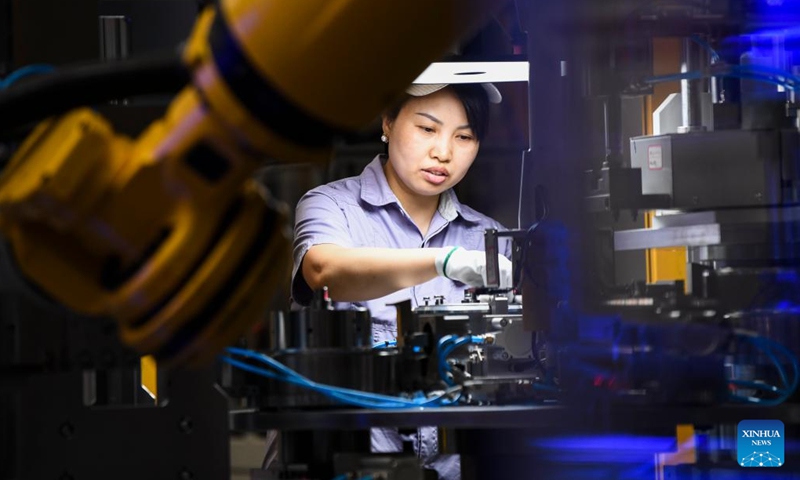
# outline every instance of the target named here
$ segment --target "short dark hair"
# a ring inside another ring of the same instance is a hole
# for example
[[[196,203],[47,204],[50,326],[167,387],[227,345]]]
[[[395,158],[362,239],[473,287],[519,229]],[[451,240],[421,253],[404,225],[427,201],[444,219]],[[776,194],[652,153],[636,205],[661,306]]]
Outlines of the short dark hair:
[[[489,120],[489,102],[488,95],[483,87],[478,84],[451,84],[444,88],[451,88],[462,103],[471,129],[479,142],[483,140],[488,132]],[[396,119],[402,109],[409,100],[413,98],[420,98],[406,94],[399,102],[385,112],[386,118],[392,122]]]

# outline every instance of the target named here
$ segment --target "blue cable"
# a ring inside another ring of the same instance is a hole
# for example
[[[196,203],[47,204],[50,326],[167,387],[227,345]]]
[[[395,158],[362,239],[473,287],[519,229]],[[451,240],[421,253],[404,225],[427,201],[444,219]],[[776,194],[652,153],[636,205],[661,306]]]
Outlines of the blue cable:
[[[451,354],[454,350],[462,346],[470,344],[483,344],[483,339],[478,336],[466,336],[458,339],[454,342],[450,343],[444,347],[444,351],[439,354],[445,357],[445,358]]]
[[[226,348],[226,351],[231,354],[238,355],[257,360],[274,368],[284,374],[290,376],[294,376],[304,378],[298,373],[292,370],[276,360],[262,353],[246,349],[242,349],[233,347]]]
[[[729,73],[724,76],[742,79],[759,81],[761,82],[768,83],[786,88],[790,90],[794,90],[797,88],[795,86],[780,80],[753,73],[745,72],[741,71],[734,73]]]
[[[228,352],[234,355],[239,355],[265,363],[278,372],[263,369],[229,357],[221,356],[223,361],[243,370],[269,378],[282,381],[315,391],[323,395],[341,402],[367,408],[413,408],[443,405],[448,405],[454,402],[449,400],[448,396],[456,392],[446,391],[441,394],[431,398],[424,397],[413,399],[383,395],[316,383],[294,371],[269,356],[249,350],[234,348],[229,348]]]
[[[682,80],[688,80],[699,79],[703,78],[703,74],[700,72],[686,72],[682,73],[663,75],[649,77],[644,81],[647,83],[659,83]]]
[[[772,354],[770,347],[774,348],[780,351],[789,361],[792,367],[793,373],[793,381],[787,386],[787,398],[796,390],[800,381],[800,365],[795,355],[790,350],[780,343],[764,337],[757,338],[758,343],[763,343],[767,353],[773,361],[781,376],[781,377],[785,377],[781,363]]]
[[[790,72],[772,67],[760,65],[732,65],[729,72],[724,74],[725,76],[760,81],[780,86],[795,91],[800,83],[800,76],[795,75]]]
[[[792,367],[792,382],[785,381],[786,385],[786,397],[790,396],[798,386],[800,379],[800,366],[797,359],[790,350],[780,343],[765,337],[757,337],[755,338],[749,338],[756,346],[761,347],[761,351],[767,354],[773,362],[782,380],[786,380],[786,374],[781,363],[772,350],[773,348],[779,350],[782,355],[788,359]]]
[[[690,35],[690,39],[705,49],[709,53],[711,57],[715,62],[719,62],[721,59],[719,55],[710,44],[701,38],[697,35]]]
[[[316,388],[312,388],[304,382],[294,378],[282,376],[270,371],[256,367],[229,357],[221,356],[222,361],[241,369],[264,377],[286,382],[292,384],[313,390],[327,397],[344,403],[366,408],[400,408],[409,407],[409,405],[403,404],[381,403],[373,403],[368,400],[354,398],[344,395],[340,395],[334,392]]]
[[[787,379],[786,373],[783,368],[779,360],[770,349],[767,348],[766,350],[762,349],[761,351],[767,355],[773,363],[778,369],[778,373],[780,377],[783,384],[787,386],[791,383]],[[758,341],[752,337],[746,336],[745,339],[751,341],[758,349]]]
[[[360,397],[369,401],[397,401],[401,400],[408,405],[413,405],[414,402],[399,398],[346,389],[318,384],[290,369],[279,362],[263,354],[241,349],[231,348],[227,350],[233,354],[237,354],[260,361],[279,371],[282,375],[255,367],[251,365],[232,359],[237,363],[227,362],[248,371],[279,380],[284,380],[297,385],[324,393],[330,391],[338,395],[343,394],[347,396],[351,395],[355,397]]]
[[[449,386],[456,386],[452,378],[448,373],[452,374],[452,370],[450,366],[447,362],[447,357],[456,349],[462,346],[470,344],[483,344],[484,338],[477,336],[467,336],[452,340],[456,337],[453,335],[449,335],[441,338],[439,344],[438,356],[439,360],[438,364],[440,377]]]
[[[438,342],[438,350],[439,350],[443,349],[445,345],[454,342],[458,337],[455,335],[449,334],[451,335],[446,335],[440,338]]]
[[[548,383],[538,382],[537,382],[532,384],[532,388],[536,390],[539,390],[551,392],[560,392],[559,388],[555,385],[553,385]]]
[[[55,67],[45,64],[32,64],[18,69],[13,72],[3,79],[0,79],[0,90],[8,88],[15,82],[27,76],[43,74],[49,73],[55,70]]]
[[[322,394],[326,391],[331,391],[339,395],[353,396],[375,401],[402,402],[407,406],[417,407],[422,406],[434,406],[438,404],[440,400],[445,399],[450,392],[446,392],[436,397],[430,399],[414,400],[355,390],[339,387],[330,386],[314,382],[309,379],[290,369],[276,360],[264,354],[247,350],[238,349],[232,348],[228,352],[241,354],[250,358],[253,358],[281,371],[285,375],[293,377],[302,381],[308,388],[315,389],[322,389]]]
[[[653,84],[675,81],[686,80],[694,80],[701,79],[705,77],[718,76],[755,80],[773,84],[794,90],[800,85],[800,77],[796,76],[784,71],[767,67],[753,66],[731,66],[731,71],[723,71],[706,74],[697,71],[655,76],[646,78],[644,83]]]
[[[730,380],[729,383],[743,388],[760,390],[774,393],[778,393],[782,395],[786,395],[786,392],[773,385],[770,385],[763,382],[758,382],[742,380]]]
[[[767,355],[774,365],[786,388],[782,389],[762,382],[756,382],[737,380],[730,381],[732,385],[780,394],[777,398],[769,399],[754,397],[745,397],[731,394],[730,399],[737,402],[752,403],[768,406],[776,406],[788,399],[795,391],[800,381],[800,366],[796,357],[790,350],[780,343],[765,337],[746,335],[740,335],[741,338],[750,342],[761,352]],[[789,381],[781,363],[773,350],[779,351],[791,365],[792,369],[791,383]]]
[[[374,344],[373,345],[372,349],[388,348],[397,346],[397,340],[392,340],[394,341],[390,341],[378,342]]]
[[[269,378],[289,383],[315,391],[327,397],[343,403],[365,408],[390,409],[415,408],[429,406],[436,406],[443,395],[423,402],[418,402],[408,403],[407,400],[397,397],[390,400],[377,401],[365,399],[361,399],[348,394],[342,394],[338,387],[315,385],[311,385],[298,379],[279,375],[274,372],[259,368],[243,362],[227,357],[220,357],[223,361],[243,370]]]
[[[437,346],[438,361],[437,362],[439,376],[447,385],[452,386],[453,382],[448,380],[447,372],[449,371],[449,366],[446,361],[445,357],[441,355],[444,349],[455,341],[458,337],[455,335],[445,335],[439,339]]]
[[[800,76],[795,75],[790,72],[778,68],[762,65],[751,64],[747,65],[734,65],[730,68],[735,71],[742,70],[748,72],[765,74],[786,79],[796,84],[800,84]]]
[[[458,337],[454,335],[446,335],[439,339],[437,349],[438,363],[438,371],[440,378],[444,381],[446,385],[451,386],[455,384],[454,382],[448,373],[452,373],[451,367],[447,362],[447,356],[444,352],[455,343]]]
[[[228,352],[235,355],[240,355],[257,360],[281,372],[283,376],[277,375],[269,378],[275,378],[281,380],[285,378],[292,379],[295,384],[316,390],[320,388],[324,390],[329,389],[335,389],[336,393],[364,398],[368,400],[387,401],[394,402],[401,401],[409,405],[417,406],[417,402],[400,398],[348,389],[340,387],[334,387],[316,383],[305,377],[274,359],[264,354],[243,349],[233,348],[228,348]],[[237,361],[243,365],[247,365],[253,373],[260,373],[252,370],[259,368]]]

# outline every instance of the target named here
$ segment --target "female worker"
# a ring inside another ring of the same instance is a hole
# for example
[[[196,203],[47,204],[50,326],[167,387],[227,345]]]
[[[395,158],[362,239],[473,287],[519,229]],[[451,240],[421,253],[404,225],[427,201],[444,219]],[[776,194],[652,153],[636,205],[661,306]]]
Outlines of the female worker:
[[[311,190],[299,201],[296,213],[292,299],[303,306],[310,303],[313,291],[325,286],[338,309],[354,305],[368,308],[373,319],[373,341],[378,342],[394,340],[396,336],[396,309],[391,304],[410,299],[414,307],[441,295],[447,303],[460,303],[465,287],[485,285],[484,231],[488,228],[503,229],[498,222],[460,203],[453,190],[472,165],[488,127],[489,103],[500,102],[500,94],[492,84],[452,84],[448,85],[413,85],[407,90],[408,96],[383,116],[381,140],[388,145],[388,155],[378,155],[359,176],[336,181]],[[401,450],[401,437],[392,430],[373,431],[373,451],[386,452]],[[417,452],[423,459],[435,455],[435,429],[423,429],[421,437],[414,440]],[[459,478],[458,461],[439,459],[434,465],[444,478]],[[511,285],[511,262],[505,257],[499,256],[501,288]]]

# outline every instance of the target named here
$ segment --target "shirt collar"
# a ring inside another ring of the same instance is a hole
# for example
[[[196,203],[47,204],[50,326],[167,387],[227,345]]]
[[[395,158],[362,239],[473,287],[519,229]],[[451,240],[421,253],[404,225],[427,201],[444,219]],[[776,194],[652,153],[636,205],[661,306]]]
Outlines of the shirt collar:
[[[361,190],[361,199],[374,206],[383,206],[393,203],[400,205],[399,201],[389,185],[382,167],[388,158],[385,154],[379,154],[368,164],[360,176]],[[443,218],[449,222],[455,220],[459,215],[468,222],[478,222],[482,220],[469,209],[464,207],[459,201],[453,189],[449,189],[440,196],[438,211]]]
[[[382,154],[376,156],[366,167],[360,175],[361,191],[361,199],[366,202],[374,206],[383,206],[392,203],[399,203],[397,198],[389,186],[383,170],[383,166],[388,157]]]
[[[439,213],[448,221],[452,221],[456,219],[457,216],[460,216],[465,220],[469,222],[476,223],[482,219],[476,215],[469,209],[463,206],[458,199],[453,189],[449,189],[440,196],[440,202],[438,208]]]

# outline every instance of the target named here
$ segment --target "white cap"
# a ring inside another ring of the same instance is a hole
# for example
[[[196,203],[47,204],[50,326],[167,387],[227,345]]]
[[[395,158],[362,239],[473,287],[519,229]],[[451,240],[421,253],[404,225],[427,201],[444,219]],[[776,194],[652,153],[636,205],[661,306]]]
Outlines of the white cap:
[[[445,83],[441,84],[415,84],[410,85],[406,90],[406,93],[412,96],[419,97],[429,95],[446,87],[450,84]],[[480,83],[486,92],[490,103],[499,104],[502,100],[502,96],[493,83]]]

